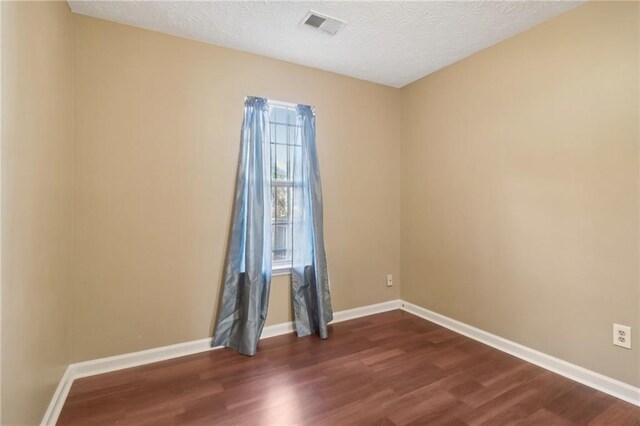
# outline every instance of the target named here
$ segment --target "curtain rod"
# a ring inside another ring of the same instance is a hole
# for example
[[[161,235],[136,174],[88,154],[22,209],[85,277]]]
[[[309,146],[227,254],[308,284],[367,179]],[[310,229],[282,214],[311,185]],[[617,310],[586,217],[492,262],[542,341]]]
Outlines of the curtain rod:
[[[298,106],[298,105],[307,106],[315,110],[315,107],[303,104],[300,104],[282,101],[274,100],[267,98],[263,98],[266,99],[268,103],[273,105],[287,107],[294,108]],[[246,96],[245,99],[247,98]]]
[[[268,98],[268,103],[273,105],[289,107],[296,107],[298,104],[287,102],[282,101],[270,100]]]

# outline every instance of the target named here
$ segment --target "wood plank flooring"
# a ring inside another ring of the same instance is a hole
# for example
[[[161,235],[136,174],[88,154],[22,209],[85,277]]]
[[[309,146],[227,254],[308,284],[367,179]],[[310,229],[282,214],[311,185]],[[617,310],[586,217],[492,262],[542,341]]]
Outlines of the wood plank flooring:
[[[330,339],[323,341],[314,336],[297,339],[293,334],[262,340],[256,357],[244,357],[228,348],[86,378],[75,381],[59,419],[58,425],[89,425],[112,424],[124,425],[165,424],[236,425],[486,425],[640,425],[640,408],[557,375],[402,311],[394,311],[331,325]]]

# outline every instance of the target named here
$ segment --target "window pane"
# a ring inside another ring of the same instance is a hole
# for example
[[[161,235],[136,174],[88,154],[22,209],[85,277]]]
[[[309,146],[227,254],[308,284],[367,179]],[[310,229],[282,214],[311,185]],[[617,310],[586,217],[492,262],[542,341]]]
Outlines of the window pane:
[[[281,144],[286,144],[287,142],[287,126],[283,124],[276,124],[275,129],[276,127],[276,137],[275,142]]]
[[[275,203],[276,188],[272,187],[271,190],[271,215],[272,223],[274,222],[275,218],[275,209],[276,201]]]
[[[275,190],[275,199],[273,204],[275,205],[275,218],[276,222],[285,221],[289,218],[289,188],[283,187],[276,187]]]
[[[272,145],[272,151],[274,152],[274,156],[272,156],[272,163],[274,167],[272,178],[275,180],[286,180],[289,172],[288,169],[288,164],[287,145]]]
[[[282,261],[287,260],[289,251],[287,246],[288,236],[288,227],[285,225],[273,225],[272,239],[273,249],[273,261]]]
[[[280,123],[286,123],[288,111],[288,108],[284,107],[275,107],[276,113],[276,121]]]
[[[293,145],[295,144],[295,136],[296,138],[295,131],[295,126],[287,126],[287,138],[288,144]]]
[[[295,157],[300,155],[296,153],[298,153],[300,148],[295,146],[289,146],[288,155],[289,163],[288,178],[286,178],[290,181],[294,181],[294,172],[296,166],[297,168],[297,163],[295,162],[299,161],[299,159]]]
[[[291,125],[295,125],[296,123],[296,113],[295,109],[291,108],[292,109],[287,109],[286,113],[286,117],[287,123]]]
[[[302,173],[302,163],[303,165],[302,156],[302,147],[298,145],[299,146],[294,146],[290,147],[290,180],[293,181],[296,176],[299,177]]]
[[[275,145],[272,144],[270,148],[271,164],[270,162],[271,177],[272,179],[276,179],[275,167],[276,161],[276,154]]]

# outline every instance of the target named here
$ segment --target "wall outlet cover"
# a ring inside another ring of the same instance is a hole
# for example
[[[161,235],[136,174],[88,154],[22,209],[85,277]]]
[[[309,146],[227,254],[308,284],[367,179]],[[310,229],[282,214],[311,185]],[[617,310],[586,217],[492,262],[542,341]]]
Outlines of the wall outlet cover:
[[[613,324],[613,344],[624,348],[631,349],[631,329],[630,327],[618,324]]]

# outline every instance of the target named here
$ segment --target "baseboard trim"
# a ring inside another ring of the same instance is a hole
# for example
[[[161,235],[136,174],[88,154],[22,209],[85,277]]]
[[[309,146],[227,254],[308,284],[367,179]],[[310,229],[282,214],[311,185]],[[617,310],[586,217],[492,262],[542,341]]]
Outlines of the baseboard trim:
[[[401,309],[402,304],[402,300],[397,299],[381,303],[369,305],[352,309],[335,312],[332,324],[375,314],[398,309]]]
[[[56,390],[49,406],[41,423],[42,426],[55,425],[74,380],[80,378],[119,370],[137,366],[217,349],[222,347],[211,347],[212,338],[205,338],[197,340],[135,352],[76,363],[69,365]],[[390,301],[342,311],[334,312],[334,323],[401,308],[401,300]],[[261,338],[264,339],[290,333],[295,332],[295,325],[292,321],[264,327]]]
[[[442,326],[463,335],[553,372],[560,375],[640,407],[640,388],[633,386],[541,352],[490,333],[408,302],[402,300],[400,308],[407,312]]]
[[[41,425],[55,425],[67,397],[73,381],[70,365],[65,371],[55,391],[51,401],[44,415]]]
[[[333,323],[345,321],[397,309],[401,309],[415,315],[536,365],[640,407],[640,389],[630,385],[527,347],[408,302],[401,300],[392,300],[386,302],[335,312]],[[119,370],[220,348],[211,346],[211,337],[193,341],[88,361],[70,364],[64,374],[54,394],[42,421],[41,426],[55,425],[74,380],[80,378]],[[296,331],[293,321],[264,327],[261,339],[269,338]]]
[[[341,311],[335,312],[333,316],[332,324],[387,311],[401,309],[402,301],[398,299],[389,301]],[[278,336],[284,334],[295,332],[295,322],[287,322],[264,327],[261,337],[263,339]]]

